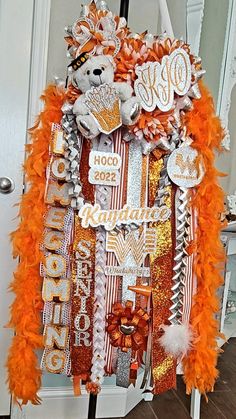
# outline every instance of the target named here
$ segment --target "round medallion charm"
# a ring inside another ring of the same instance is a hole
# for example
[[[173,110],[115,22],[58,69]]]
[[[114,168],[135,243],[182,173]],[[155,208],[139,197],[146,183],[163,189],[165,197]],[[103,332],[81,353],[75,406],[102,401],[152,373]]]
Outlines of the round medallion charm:
[[[168,160],[167,167],[167,171],[170,178],[175,184],[181,187],[189,188],[194,187],[200,183],[204,175],[204,171],[203,164],[199,161],[199,157],[198,153],[195,149],[190,146],[183,146],[173,151],[170,156]]]
[[[136,330],[135,326],[131,325],[127,325],[123,324],[124,325],[120,325],[120,331],[125,335],[129,335],[133,334]]]

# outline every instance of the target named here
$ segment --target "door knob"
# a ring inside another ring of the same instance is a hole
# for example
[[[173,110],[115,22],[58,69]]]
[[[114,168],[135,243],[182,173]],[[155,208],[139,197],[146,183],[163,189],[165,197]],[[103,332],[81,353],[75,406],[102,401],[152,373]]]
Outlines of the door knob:
[[[15,187],[14,182],[11,178],[7,177],[0,177],[0,193],[5,194],[11,193],[14,189]]]

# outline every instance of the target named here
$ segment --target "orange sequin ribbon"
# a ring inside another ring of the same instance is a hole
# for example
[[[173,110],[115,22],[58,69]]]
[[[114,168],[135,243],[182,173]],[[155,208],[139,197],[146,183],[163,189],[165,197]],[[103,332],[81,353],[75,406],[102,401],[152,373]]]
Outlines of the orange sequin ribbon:
[[[154,388],[153,390],[154,394],[159,394],[176,386],[176,363],[174,359],[166,354],[158,341],[162,333],[160,329],[161,324],[166,324],[168,320],[172,294],[171,288],[172,286],[174,247],[174,234],[175,228],[173,216],[163,223],[156,223],[151,226],[157,230],[157,244],[156,251],[150,257],[151,280],[153,308],[153,322],[152,345],[152,369]],[[163,158],[157,160],[152,153],[150,157],[149,175],[149,205],[153,206],[157,192],[160,188],[162,176],[166,176]],[[164,182],[163,193],[165,206],[173,209],[174,201],[174,187],[167,182]]]
[[[73,252],[74,257],[72,277],[73,281],[72,298],[71,325],[71,355],[72,371],[74,383],[75,395],[80,393],[80,386],[81,380],[85,380],[89,378],[92,358],[93,324],[94,279],[95,263],[95,253],[96,233],[94,229],[90,228],[86,229],[82,228],[78,217],[75,217]],[[88,182],[88,178],[89,162],[88,162],[91,145],[86,139],[83,143],[81,161],[84,163],[80,165],[80,177],[82,185],[82,192],[87,201],[94,203],[94,186]]]
[[[72,372],[73,376],[83,378],[90,374],[92,356],[93,328],[93,312],[94,290],[95,251],[96,233],[94,229],[90,228],[85,229],[81,227],[79,218],[75,216],[75,226],[73,252],[74,257],[72,273],[73,286],[72,291],[71,328],[71,350]]]

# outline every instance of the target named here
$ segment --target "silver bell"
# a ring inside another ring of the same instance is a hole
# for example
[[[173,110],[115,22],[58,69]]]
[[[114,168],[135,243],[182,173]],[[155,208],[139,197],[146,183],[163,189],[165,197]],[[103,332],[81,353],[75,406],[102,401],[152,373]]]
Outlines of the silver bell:
[[[72,26],[66,26],[64,29],[65,33],[68,35],[72,35]]]
[[[99,0],[96,2],[96,6],[97,10],[105,11],[109,11],[109,9],[105,0]]]
[[[86,5],[81,5],[81,8],[80,17],[87,17],[88,13],[88,6]]]

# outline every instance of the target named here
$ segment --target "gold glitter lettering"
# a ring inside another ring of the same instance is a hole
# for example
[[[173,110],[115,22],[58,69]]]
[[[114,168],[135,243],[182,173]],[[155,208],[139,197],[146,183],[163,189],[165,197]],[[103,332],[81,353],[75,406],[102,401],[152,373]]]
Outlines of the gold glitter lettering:
[[[66,360],[64,351],[58,350],[53,350],[49,352],[48,352],[45,357],[45,364],[47,371],[54,373],[60,373],[63,369],[65,365],[65,360]]]
[[[55,344],[55,346],[60,349],[65,349],[67,343],[69,331],[69,327],[59,327],[47,325],[45,331],[45,347],[49,348],[53,348]]]
[[[52,205],[56,202],[60,203],[62,205],[68,205],[70,204],[69,191],[69,184],[65,183],[61,185],[56,182],[50,182],[48,188],[45,200],[46,203]]]

